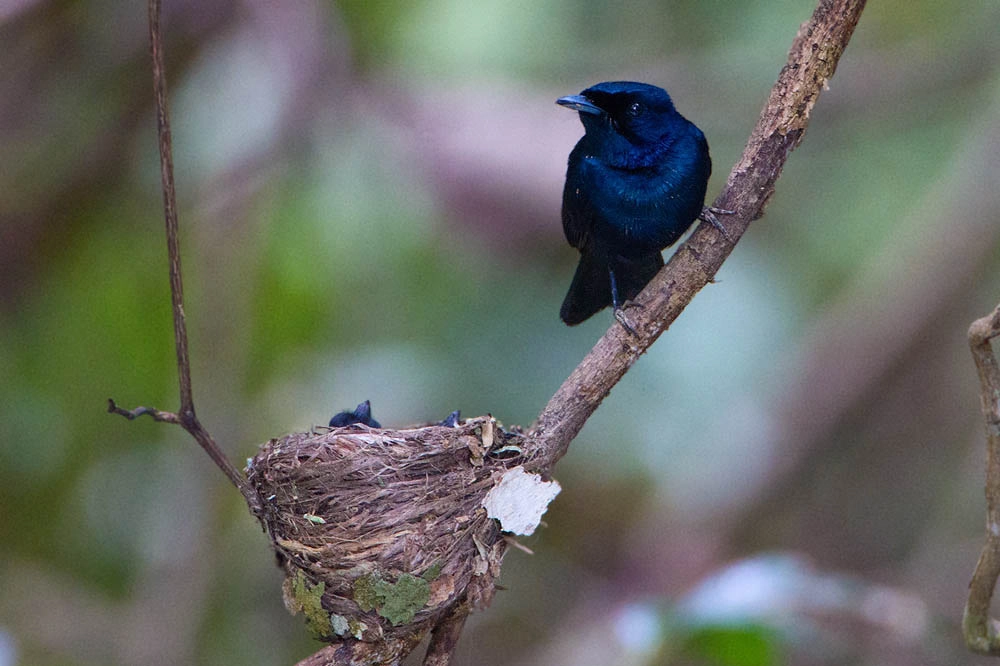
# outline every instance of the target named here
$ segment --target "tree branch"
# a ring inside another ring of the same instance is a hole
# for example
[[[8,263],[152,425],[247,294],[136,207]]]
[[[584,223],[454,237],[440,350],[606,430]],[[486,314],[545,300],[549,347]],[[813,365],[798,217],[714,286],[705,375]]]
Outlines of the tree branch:
[[[118,407],[110,398],[108,412],[120,414],[131,420],[146,413],[158,421],[179,424],[192,436],[243,495],[253,513],[257,515],[260,509],[260,500],[248,485],[244,477],[228,459],[197,418],[193,402],[185,311],[184,313],[181,262],[172,157],[172,140],[166,100],[165,75],[160,17],[161,0],[148,0],[149,29],[153,69],[153,78],[165,220],[165,227],[168,249],[174,332],[179,384],[180,408],[177,414],[143,407],[130,411]]]
[[[991,314],[973,322],[968,331],[969,343],[980,381],[981,408],[986,424],[987,443],[986,494],[987,512],[986,539],[969,587],[969,594],[963,617],[963,635],[969,650],[988,655],[1000,656],[1000,622],[990,617],[990,605],[1000,572],[1000,366],[992,349],[991,340],[1000,336],[1000,304]]]
[[[635,301],[636,315],[630,315],[636,333],[633,337],[616,324],[609,329],[557,391],[540,414],[531,432],[530,454],[536,461],[536,468],[547,472],[567,452],[569,445],[605,397],[626,372],[679,315],[700,289],[710,282],[750,223],[762,215],[789,154],[802,139],[814,104],[832,76],[865,6],[865,0],[821,0],[809,21],[802,25],[791,47],[786,65],[782,70],[741,157],[729,175],[726,185],[712,207],[734,211],[724,217],[725,236],[707,224],[700,225]]]
[[[429,645],[423,661],[423,666],[449,666],[452,656],[457,645],[469,611],[465,604],[457,604],[448,615],[435,625]]]

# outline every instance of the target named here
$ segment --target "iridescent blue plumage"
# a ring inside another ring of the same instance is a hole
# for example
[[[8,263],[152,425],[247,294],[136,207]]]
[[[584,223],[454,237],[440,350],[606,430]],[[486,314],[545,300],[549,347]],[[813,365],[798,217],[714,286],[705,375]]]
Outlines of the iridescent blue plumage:
[[[559,314],[568,325],[578,324],[610,304],[617,310],[623,301],[634,298],[663,265],[661,251],[678,240],[702,211],[711,165],[707,142],[701,131],[677,112],[665,90],[651,85],[633,82],[605,82],[584,90],[581,94],[560,98],[556,103],[578,111],[586,132],[569,156],[562,210],[564,234],[571,245],[581,251],[581,260]]]

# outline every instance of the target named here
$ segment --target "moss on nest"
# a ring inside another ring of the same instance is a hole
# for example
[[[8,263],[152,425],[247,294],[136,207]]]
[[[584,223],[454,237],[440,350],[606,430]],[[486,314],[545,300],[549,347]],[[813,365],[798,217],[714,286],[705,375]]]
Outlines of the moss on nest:
[[[373,429],[358,425],[316,433],[297,433],[267,442],[248,466],[248,480],[259,495],[264,508],[260,516],[286,573],[285,598],[290,612],[303,612],[315,637],[331,642],[355,639],[413,645],[456,603],[478,610],[490,603],[506,546],[495,520],[488,519],[481,502],[502,471],[525,462],[519,451],[520,435],[502,431],[492,417],[477,417],[457,427],[432,426],[403,430]]]

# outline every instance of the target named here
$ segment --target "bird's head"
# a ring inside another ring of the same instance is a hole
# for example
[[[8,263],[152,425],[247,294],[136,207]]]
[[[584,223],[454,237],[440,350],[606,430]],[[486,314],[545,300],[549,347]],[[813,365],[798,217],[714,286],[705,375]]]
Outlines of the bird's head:
[[[595,149],[612,154],[619,154],[656,145],[669,137],[683,118],[677,113],[667,92],[661,88],[647,84],[635,82],[604,82],[591,87],[576,95],[559,98],[557,104],[578,111],[587,135]]]

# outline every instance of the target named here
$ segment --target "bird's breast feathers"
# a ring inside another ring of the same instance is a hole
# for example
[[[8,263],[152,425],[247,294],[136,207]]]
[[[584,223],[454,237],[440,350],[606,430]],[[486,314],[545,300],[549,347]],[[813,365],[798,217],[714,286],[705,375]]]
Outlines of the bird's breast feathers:
[[[658,250],[674,242],[700,211],[701,201],[691,197],[691,190],[698,178],[692,179],[692,169],[685,165],[674,165],[670,168],[627,170],[610,168],[595,157],[585,156],[578,164],[578,171],[570,180],[574,183],[569,204],[575,217],[587,220],[582,226],[587,227],[588,234],[604,237],[604,244],[620,252],[647,252],[651,249]],[[689,203],[696,200],[697,212]]]

